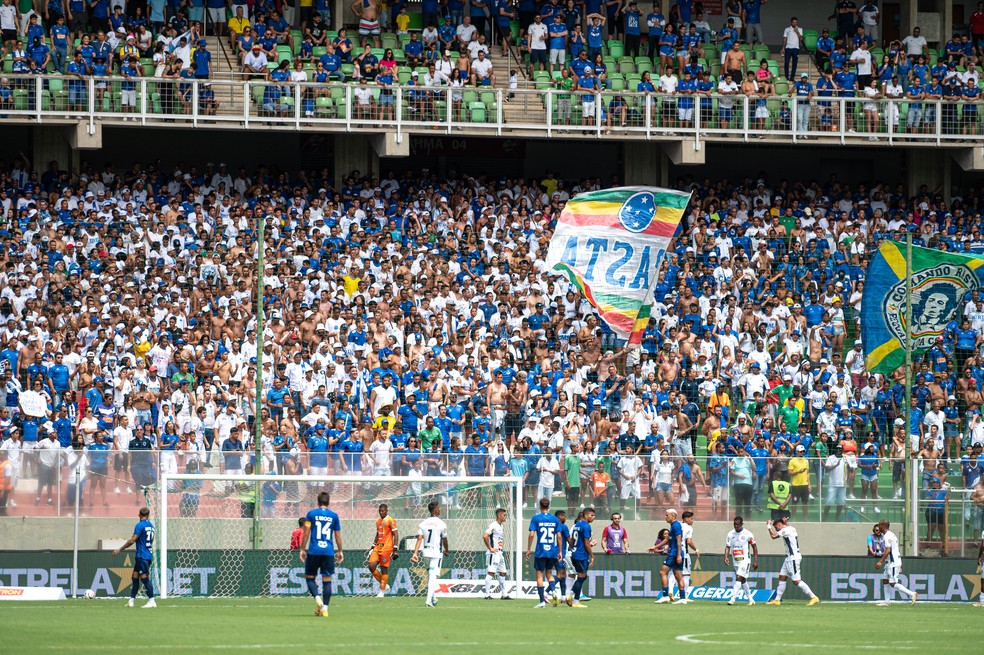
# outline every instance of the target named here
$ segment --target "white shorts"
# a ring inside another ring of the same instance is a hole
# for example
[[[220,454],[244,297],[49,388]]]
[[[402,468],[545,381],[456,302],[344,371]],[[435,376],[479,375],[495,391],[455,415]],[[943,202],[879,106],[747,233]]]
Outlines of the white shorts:
[[[885,567],[884,574],[884,581],[893,585],[898,583],[901,570],[901,563],[890,564]]]
[[[378,466],[374,468],[373,474],[376,476],[388,476],[392,475],[391,468],[388,466],[382,467],[384,466]]]
[[[780,571],[780,576],[785,576],[790,578],[795,582],[802,580],[801,571],[801,566],[802,556],[798,556],[796,557],[787,557],[784,562]]]
[[[566,51],[563,49],[549,49],[549,64],[556,64],[560,65],[564,64],[566,57]]]
[[[691,575],[692,563],[691,556],[690,556],[689,552],[684,554],[683,559],[683,575]]]
[[[751,569],[751,559],[746,558],[739,561],[734,561],[733,564],[736,576],[747,580]]]
[[[595,103],[592,99],[592,101],[582,101],[582,115],[589,117],[594,117],[596,112],[595,109]]]
[[[432,577],[438,577],[441,571],[442,557],[425,557],[424,560],[427,565],[429,574]]]
[[[755,110],[755,119],[767,119],[769,116],[769,112],[767,107],[757,107]]]
[[[712,503],[721,503],[723,494],[726,488],[722,486],[712,486]]]
[[[176,474],[177,472],[177,466],[176,455],[174,451],[162,451],[160,457],[161,473]]]
[[[502,574],[507,574],[507,568],[504,553],[501,551],[493,553],[486,551],[486,569],[489,573],[493,574],[497,573]]]
[[[678,116],[679,120],[684,121],[688,121],[692,120],[693,114],[693,108],[684,108],[680,107],[682,108],[678,108]]]
[[[621,488],[621,499],[635,498],[637,500],[641,499],[641,490],[640,481],[637,479],[631,482],[627,481],[623,481]]]
[[[125,91],[121,91],[121,102],[122,106],[136,107],[136,90],[127,90]]]
[[[325,476],[329,473],[327,467],[309,467],[309,474],[312,476]]]
[[[224,24],[227,22],[226,7],[216,9],[212,8],[207,9],[209,21],[213,23],[220,23]]]

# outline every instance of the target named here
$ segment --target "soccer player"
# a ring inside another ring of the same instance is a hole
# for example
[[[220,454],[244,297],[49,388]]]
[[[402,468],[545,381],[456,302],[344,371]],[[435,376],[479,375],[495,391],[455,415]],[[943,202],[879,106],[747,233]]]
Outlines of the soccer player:
[[[376,534],[368,561],[368,568],[381,587],[376,598],[383,598],[388,587],[389,570],[392,560],[398,559],[398,531],[395,519],[388,514],[388,505],[382,503],[378,509],[379,517],[376,521]]]
[[[536,580],[539,602],[534,608],[544,608],[546,604],[544,586],[544,580],[548,584],[547,593],[553,594],[556,586],[556,580],[553,573],[561,556],[559,545],[559,529],[560,523],[556,516],[549,514],[550,498],[540,498],[539,503],[540,512],[532,517],[529,525],[528,542],[525,555],[528,560],[534,554],[533,564],[536,575]],[[536,544],[535,553],[533,549],[534,540]]]
[[[340,564],[344,560],[340,528],[339,515],[330,509],[330,493],[322,490],[317,497],[318,507],[309,511],[305,518],[304,534],[301,541],[300,558],[305,567],[305,576],[309,592],[314,597],[316,604],[316,616],[328,617],[328,607],[332,593],[332,578],[335,572],[336,562]],[[323,592],[319,596],[316,576],[320,573],[322,578]]]
[[[132,572],[131,591],[127,606],[132,608],[142,580],[149,600],[143,607],[148,608],[156,607],[154,587],[150,574],[153,557],[153,545],[155,534],[155,528],[149,519],[150,511],[148,507],[142,507],[139,511],[139,522],[135,525],[132,536],[119,548],[112,551],[115,557],[136,543],[136,556]]]
[[[670,526],[669,535],[668,554],[660,570],[660,576],[663,588],[663,595],[654,602],[658,604],[670,603],[673,599],[669,585],[668,576],[671,570],[676,581],[679,592],[679,598],[674,604],[687,604],[686,587],[683,578],[683,555],[685,547],[683,539],[682,524],[677,519],[677,511],[673,508],[665,510],[665,520]]]
[[[884,573],[883,583],[893,588],[909,598],[911,603],[915,605],[918,593],[910,590],[899,583],[899,576],[902,566],[898,537],[890,529],[890,522],[882,519],[879,523],[879,527],[884,539],[885,551],[874,566],[878,571],[887,562]],[[887,592],[885,598],[876,604],[880,606],[889,606],[891,602]]]
[[[821,601],[812,591],[807,583],[801,579],[801,569],[802,555],[799,547],[797,530],[789,524],[789,517],[783,517],[774,521],[770,520],[767,524],[770,537],[775,540],[781,538],[783,541],[786,557],[780,572],[775,598],[768,601],[766,605],[780,605],[786,586],[786,581],[790,576],[794,583],[809,599],[807,606],[817,605]]]
[[[429,517],[420,523],[416,543],[410,561],[416,564],[419,560],[418,553],[422,551],[423,557],[427,560],[428,570],[428,580],[426,606],[435,607],[437,603],[436,594],[437,582],[441,569],[442,557],[447,556],[449,552],[447,526],[444,521],[440,519],[441,509],[440,503],[432,500],[428,505]]]
[[[557,510],[554,513],[560,523],[559,529],[560,545],[560,557],[557,563],[557,569],[556,571],[558,583],[560,587],[560,593],[555,589],[552,595],[551,601],[554,606],[558,605],[561,598],[571,607],[573,604],[573,598],[568,592],[568,570],[572,569],[573,565],[570,561],[570,553],[569,549],[570,531],[566,524],[566,510]]]
[[[693,540],[694,530],[693,526],[694,522],[694,513],[690,511],[684,511],[681,516],[684,546],[683,578],[686,588],[690,588],[692,561],[690,551],[693,550],[696,558],[700,558],[700,553]]]
[[[735,516],[733,523],[733,528],[726,537],[726,544],[724,556],[724,562],[726,566],[732,561],[735,571],[735,581],[733,587],[733,595],[728,604],[734,605],[740,590],[744,590],[748,597],[748,605],[755,605],[753,595],[747,580],[750,570],[757,570],[759,565],[757,544],[752,533],[743,527],[743,520],[742,516]],[[748,558],[749,546],[752,550],[754,560]]]
[[[573,603],[568,603],[575,608],[586,608],[581,602],[581,593],[588,571],[594,562],[593,546],[598,542],[590,537],[592,533],[591,525],[595,517],[595,510],[591,507],[586,507],[576,522],[571,533],[570,541],[572,566],[577,576],[572,589],[573,595]]]
[[[495,512],[495,518],[484,532],[483,539],[486,549],[486,576],[485,580],[486,590],[485,600],[492,599],[492,584],[497,576],[500,582],[500,598],[504,600],[512,600],[507,591],[506,585],[507,565],[503,551],[504,535],[503,525],[506,520],[506,509],[498,508]]]

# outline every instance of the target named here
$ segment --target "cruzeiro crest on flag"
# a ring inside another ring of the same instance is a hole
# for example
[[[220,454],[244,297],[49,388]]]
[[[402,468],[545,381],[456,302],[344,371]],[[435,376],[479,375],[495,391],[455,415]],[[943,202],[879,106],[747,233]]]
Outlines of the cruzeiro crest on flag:
[[[650,191],[646,190],[635,193],[627,198],[619,209],[618,214],[619,223],[627,230],[633,233],[642,233],[650,226],[656,215],[656,203],[654,194]]]
[[[913,273],[911,282],[912,304],[912,326],[908,332],[911,336],[913,350],[930,349],[959,308],[963,297],[969,290],[978,286],[979,282],[977,275],[967,266],[945,263]],[[884,300],[883,307],[887,326],[892,335],[904,344],[907,332],[905,320],[906,284],[904,278],[893,284]]]

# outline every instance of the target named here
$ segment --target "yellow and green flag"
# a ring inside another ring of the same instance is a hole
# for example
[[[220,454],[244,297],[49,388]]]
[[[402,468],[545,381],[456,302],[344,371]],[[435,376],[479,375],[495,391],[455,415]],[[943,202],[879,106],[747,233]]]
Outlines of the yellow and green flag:
[[[951,322],[957,320],[966,293],[984,286],[984,257],[959,254],[913,246],[911,266],[911,326],[906,322],[906,245],[885,240],[873,255],[866,273],[861,312],[861,336],[866,358],[866,367],[869,372],[888,374],[904,364],[906,340],[910,340],[913,358],[929,350]]]

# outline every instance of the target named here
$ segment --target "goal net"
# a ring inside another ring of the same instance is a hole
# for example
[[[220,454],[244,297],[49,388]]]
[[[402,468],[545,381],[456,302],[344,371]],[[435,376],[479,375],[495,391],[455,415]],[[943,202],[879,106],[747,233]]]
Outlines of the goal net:
[[[330,508],[340,516],[344,561],[337,566],[333,582],[335,593],[350,595],[375,595],[380,589],[367,565],[381,503],[387,505],[389,515],[396,519],[399,555],[390,567],[388,595],[426,595],[426,571],[423,565],[409,562],[420,522],[428,516],[427,505],[433,500],[441,503],[441,518],[447,523],[450,554],[442,561],[442,578],[461,580],[484,580],[486,564],[483,535],[499,507],[506,510],[504,551],[511,581],[518,585],[522,571],[519,553],[524,532],[520,503],[521,479],[509,477],[407,477],[174,474],[161,476],[152,507],[158,538],[161,597],[199,596],[232,597],[301,595],[308,593],[298,551],[291,548],[292,534],[308,511],[316,507],[319,492],[327,490],[331,495]]]

